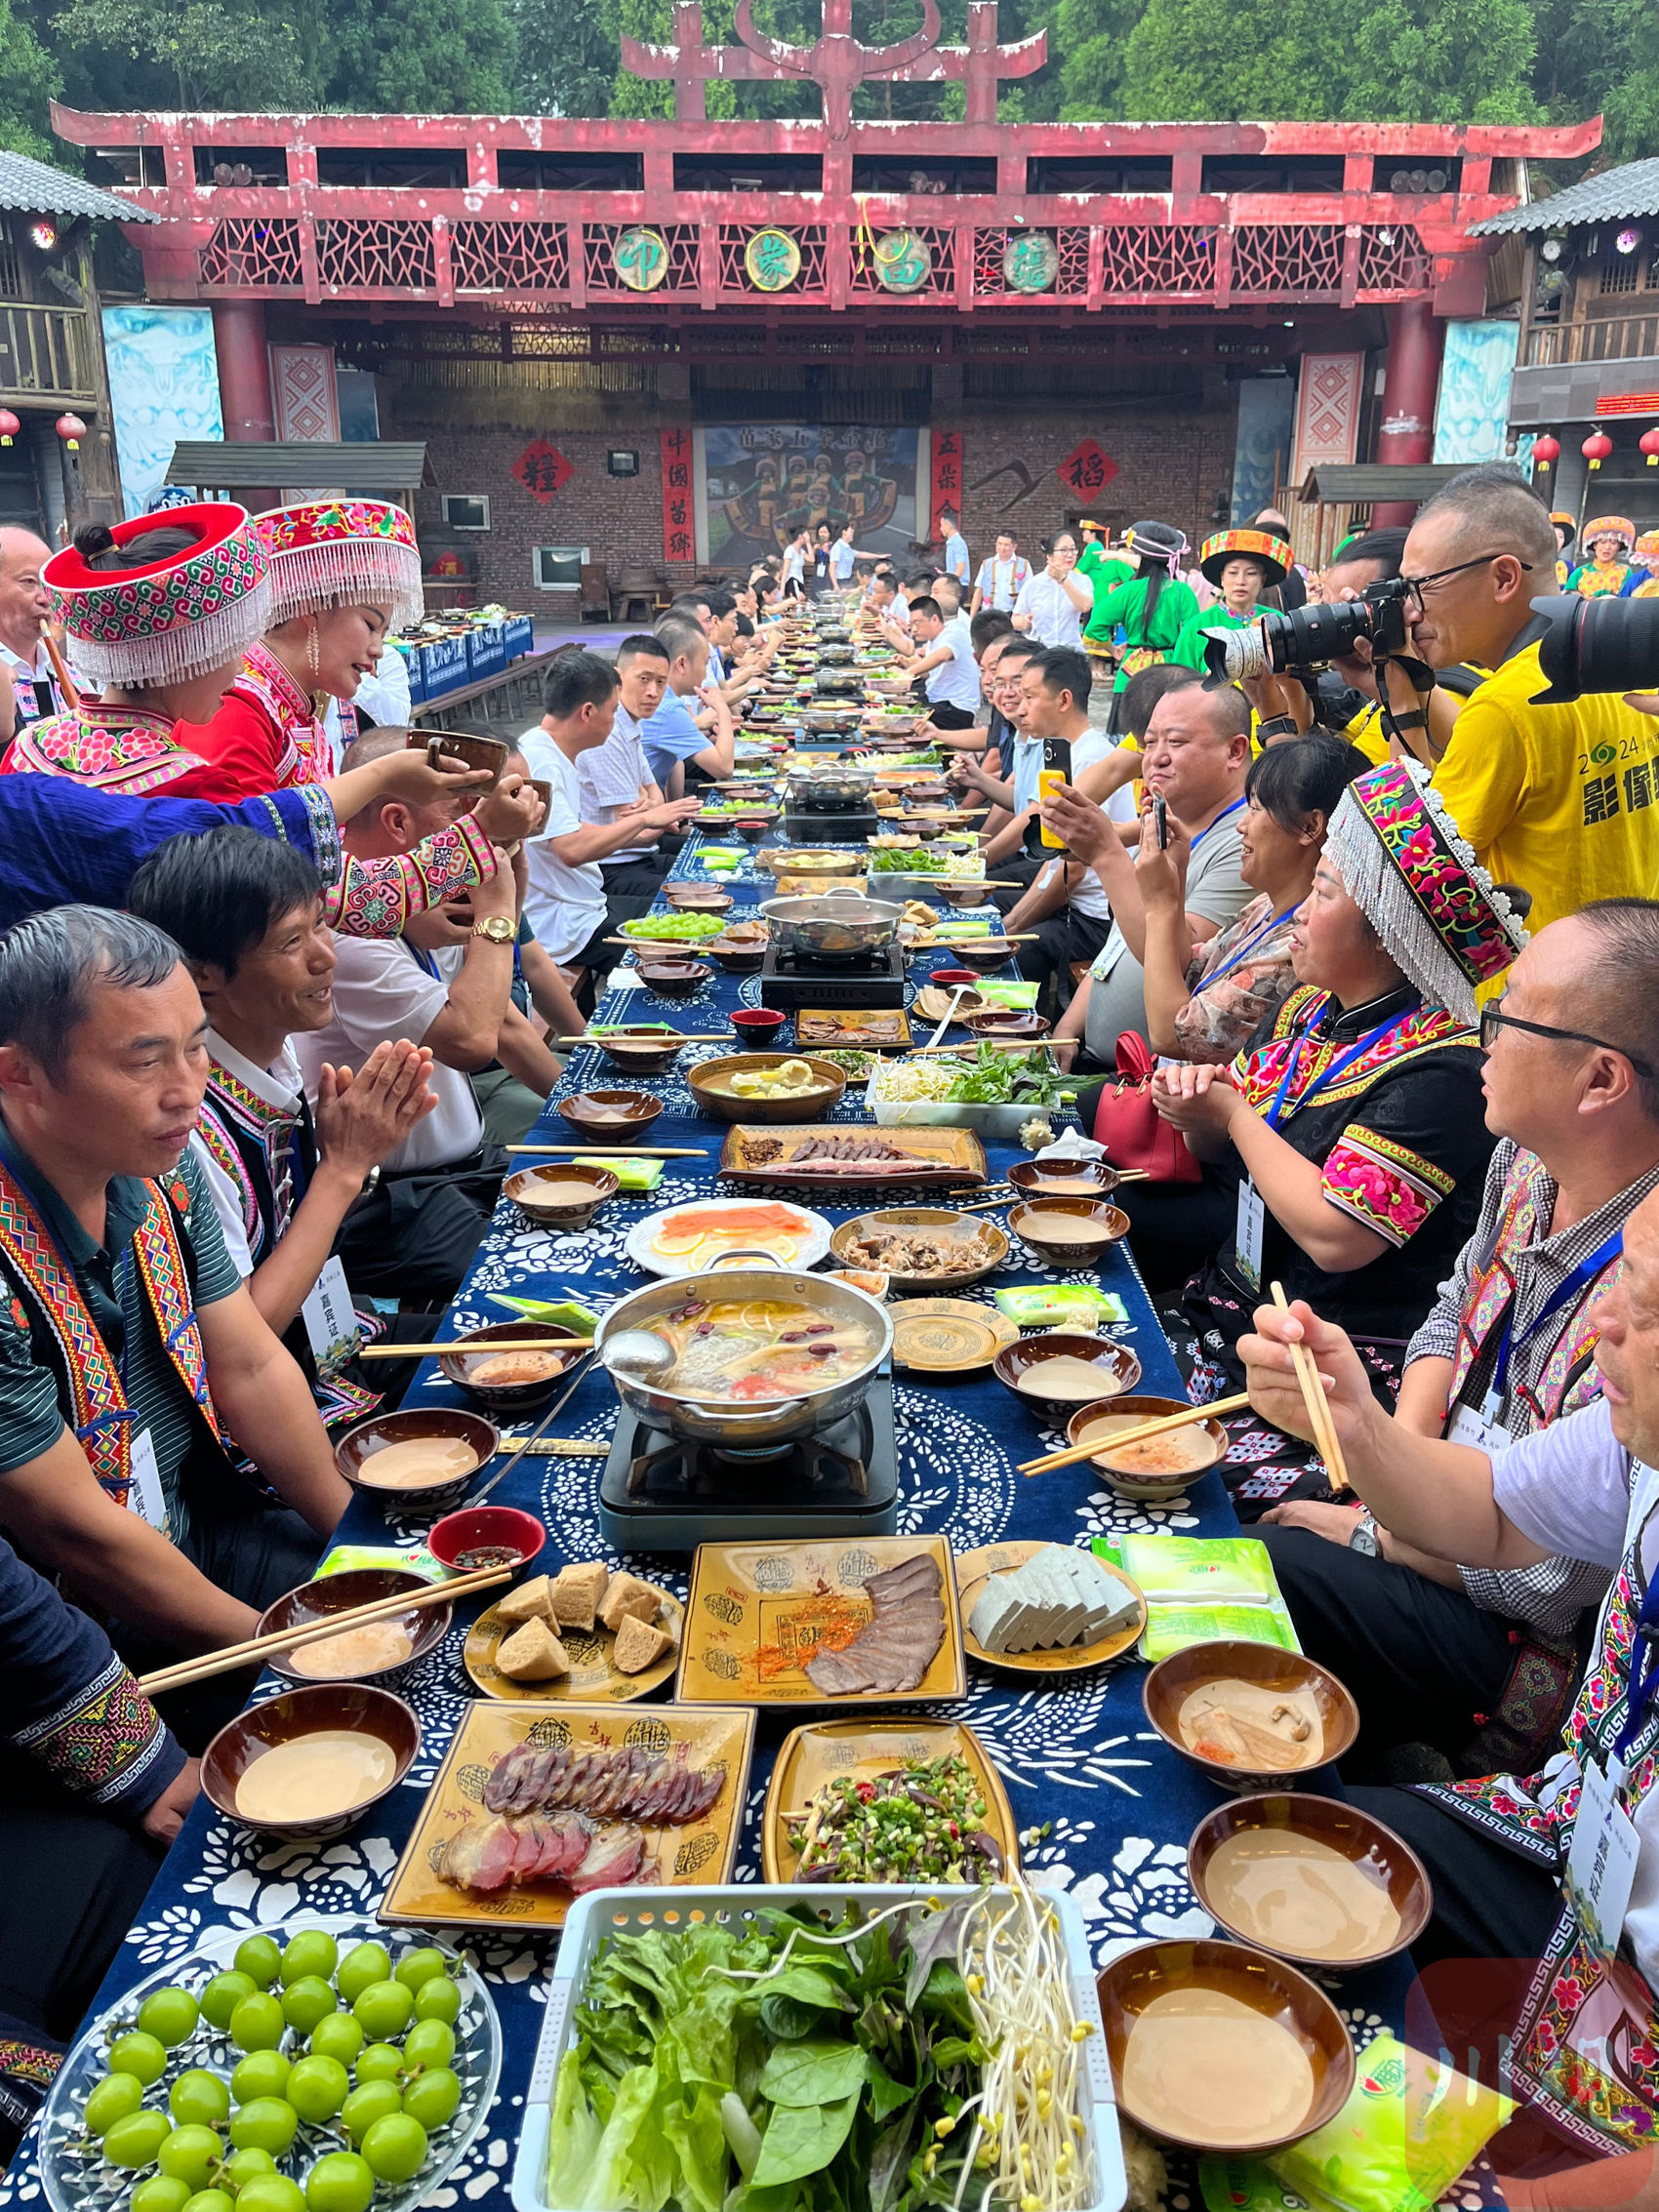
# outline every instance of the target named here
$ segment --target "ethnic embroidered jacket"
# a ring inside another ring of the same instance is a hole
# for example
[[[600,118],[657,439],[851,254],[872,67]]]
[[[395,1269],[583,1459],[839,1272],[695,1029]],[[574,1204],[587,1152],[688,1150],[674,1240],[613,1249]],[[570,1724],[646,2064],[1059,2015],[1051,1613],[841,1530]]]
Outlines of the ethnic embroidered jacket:
[[[180,723],[175,741],[200,755],[225,788],[215,795],[242,797],[259,791],[321,783],[332,775],[331,745],[314,701],[261,642],[254,643],[245,654],[242,669],[209,723],[198,725]]]

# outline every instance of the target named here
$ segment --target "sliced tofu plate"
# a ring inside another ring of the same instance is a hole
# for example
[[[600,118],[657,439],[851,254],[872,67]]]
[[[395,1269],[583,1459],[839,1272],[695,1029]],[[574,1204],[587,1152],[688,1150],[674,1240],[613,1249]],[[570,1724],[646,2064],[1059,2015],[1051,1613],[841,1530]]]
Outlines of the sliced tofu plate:
[[[1137,1585],[1119,1570],[1076,1548],[1023,1539],[961,1553],[955,1563],[965,1649],[970,1657],[997,1669],[1053,1675],[1084,1671],[1122,1655],[1138,1640],[1146,1622],[1146,1602]]]

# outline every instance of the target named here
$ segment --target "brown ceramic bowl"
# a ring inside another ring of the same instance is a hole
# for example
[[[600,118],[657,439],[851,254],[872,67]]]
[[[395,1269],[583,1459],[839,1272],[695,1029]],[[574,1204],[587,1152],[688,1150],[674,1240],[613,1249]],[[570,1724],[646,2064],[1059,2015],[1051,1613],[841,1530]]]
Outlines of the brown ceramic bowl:
[[[1032,1197],[1014,1207],[1007,1217],[1007,1227],[1042,1260],[1051,1265],[1073,1268],[1095,1265],[1129,1230],[1129,1218],[1120,1208],[1088,1197]],[[1078,1234],[1080,1225],[1088,1225],[1096,1234]]]
[[[1346,1971],[1371,1965],[1409,1948],[1429,1922],[1434,1903],[1431,1880],[1419,1857],[1398,1835],[1350,1803],[1311,1794],[1275,1793],[1239,1798],[1220,1805],[1197,1826],[1189,1843],[1189,1879],[1201,1906],[1234,1940],[1315,1969]],[[1247,1832],[1272,1837],[1311,1839],[1336,1851],[1386,1896],[1399,1916],[1399,1929],[1392,1942],[1369,1951],[1335,1954],[1300,1948],[1293,1932],[1244,1924],[1219,1903],[1206,1878],[1217,1850],[1231,1837]]]
[[[839,1102],[848,1081],[844,1072],[832,1064],[804,1053],[750,1051],[704,1062],[689,1071],[687,1081],[697,1105],[704,1111],[723,1121],[763,1124],[822,1121]],[[777,1097],[744,1097],[726,1087],[734,1074],[749,1075],[774,1070],[794,1060],[803,1060],[818,1079],[812,1088]]]
[[[1301,1780],[1337,1761],[1353,1747],[1360,1721],[1354,1697],[1335,1676],[1301,1654],[1255,1642],[1223,1639],[1192,1645],[1153,1666],[1143,1684],[1143,1703],[1149,1720],[1173,1750],[1202,1775],[1231,1792],[1243,1793],[1296,1790]],[[1178,1717],[1187,1697],[1206,1684],[1236,1678],[1276,1692],[1308,1691],[1316,1702],[1323,1728],[1322,1760],[1288,1772],[1245,1768],[1188,1749],[1179,1732]]]
[[[697,882],[664,884],[664,896],[670,906],[678,910],[705,911],[718,914],[728,911],[735,902],[732,895],[723,891],[716,885]]]
[[[508,1320],[483,1326],[457,1340],[468,1348],[439,1355],[439,1368],[445,1377],[489,1413],[511,1419],[540,1407],[591,1351],[591,1341],[551,1322]],[[472,1375],[490,1358],[492,1346],[506,1343],[546,1345],[560,1364],[542,1381],[514,1384],[475,1382]]]
[[[1050,1195],[1106,1198],[1115,1189],[1119,1181],[1119,1172],[1100,1160],[1059,1161],[1051,1163],[1033,1159],[1016,1164],[1008,1170],[1008,1179],[1017,1188],[1032,1197]]]
[[[1224,2149],[1228,2156],[1260,2155],[1301,2139],[1335,2118],[1352,2091],[1356,2073],[1355,2052],[1343,2020],[1328,1996],[1303,1974],[1257,1950],[1220,1941],[1148,1943],[1121,1953],[1100,1973],[1096,1983],[1118,2108],[1138,2127],[1160,2142],[1199,2152]],[[1137,2016],[1155,1999],[1183,1991],[1221,1992],[1283,2027],[1300,2044],[1312,2068],[1315,2092],[1308,2113],[1289,2134],[1270,2133],[1218,2146],[1217,2129],[1204,2123],[1205,2074],[1187,2068],[1170,2086],[1181,2094],[1190,2116],[1181,2128],[1171,2124],[1168,2111],[1148,2112],[1123,2094],[1124,2056]]]
[[[1062,1355],[1083,1360],[1099,1371],[1103,1393],[1119,1393],[1133,1388],[1142,1374],[1142,1363],[1133,1350],[1112,1340],[1084,1334],[1058,1331],[1023,1339],[1003,1348],[992,1363],[992,1373],[1032,1412],[1056,1424],[1065,1424],[1077,1409],[1076,1399],[1047,1397],[1032,1387],[1039,1378],[1042,1365]],[[1021,1377],[1030,1379],[1022,1388]]]
[[[625,1145],[640,1137],[664,1110],[664,1100],[629,1088],[590,1089],[559,1103],[558,1113],[586,1141],[601,1146]]]
[[[1033,1042],[1047,1035],[1051,1026],[1047,1020],[1033,1013],[1012,1009],[989,1008],[960,1015],[961,1025],[974,1034],[991,1040]]]
[[[506,1195],[532,1221],[542,1227],[564,1229],[585,1229],[620,1186],[619,1177],[608,1168],[550,1161],[544,1165],[521,1170],[507,1177],[502,1186]],[[543,1195],[557,1184],[568,1185],[581,1182],[591,1194],[588,1198],[553,1200]]]
[[[1099,1469],[1113,1489],[1132,1500],[1157,1502],[1181,1494],[1221,1459],[1227,1449],[1228,1437],[1221,1422],[1213,1418],[1191,1428],[1206,1439],[1214,1456],[1202,1466],[1166,1472],[1144,1469],[1123,1470],[1113,1466],[1106,1455],[1110,1447],[1103,1441],[1102,1451],[1087,1464]],[[1067,1427],[1068,1441],[1073,1445],[1085,1441],[1090,1425],[1106,1415],[1149,1422],[1190,1409],[1185,1401],[1153,1395],[1122,1395],[1075,1410]]]
[[[672,960],[651,961],[639,959],[636,970],[648,986],[659,995],[673,998],[691,997],[706,983],[710,980],[714,971],[708,964],[694,960]]]
[[[732,827],[744,842],[758,845],[777,816],[776,812],[770,814],[756,815],[746,815],[730,819]]]
[[[946,905],[954,908],[968,909],[982,906],[988,903],[988,894],[980,884],[972,882],[960,883],[942,878],[929,884],[929,897],[936,892]]]
[[[404,1592],[415,1593],[431,1588],[428,1579],[407,1570],[358,1569],[324,1577],[297,1588],[276,1600],[261,1617],[257,1631],[261,1636],[322,1621],[330,1615]],[[346,1677],[318,1677],[295,1664],[295,1655],[277,1654],[268,1661],[272,1670],[299,1684],[344,1679],[373,1682],[390,1689],[444,1637],[453,1617],[453,1607],[447,1603],[419,1608],[390,1618],[390,1624],[405,1630],[413,1646],[407,1659]]]
[[[344,1432],[335,1447],[335,1461],[340,1473],[370,1502],[379,1502],[388,1519],[412,1518],[429,1512],[442,1513],[456,1507],[501,1444],[496,1426],[475,1413],[452,1409],[426,1408],[373,1416]],[[477,1466],[441,1483],[395,1488],[364,1478],[364,1468],[377,1453],[390,1445],[428,1439],[461,1439],[477,1453]]]
[[[963,938],[954,942],[951,947],[951,953],[965,965],[977,971],[987,972],[1002,967],[1012,959],[1017,948],[1009,945],[1005,939],[997,938],[971,939]],[[951,904],[974,904],[978,901],[958,901]]]
[[[498,782],[511,750],[506,740],[477,736],[429,727],[411,728],[406,738],[406,749],[425,750],[429,760],[438,755],[461,760],[471,770],[488,770]]]
[[[258,1824],[260,1831],[296,1839],[323,1839],[345,1831],[402,1782],[420,1749],[421,1728],[414,1710],[399,1698],[367,1683],[323,1682],[296,1688],[254,1706],[226,1724],[210,1743],[202,1758],[201,1781],[204,1793],[224,1817],[251,1826],[237,1810],[235,1792],[247,1769],[268,1749],[324,1730],[376,1736],[392,1749],[395,1762],[390,1779],[371,1796],[344,1812]]]
[[[602,1058],[620,1070],[638,1075],[654,1075],[668,1071],[684,1049],[683,1040],[674,1032],[667,1032],[648,1025],[636,1025],[622,1029],[598,1045]]]
[[[753,943],[742,939],[732,940],[723,937],[705,941],[700,949],[708,954],[726,974],[745,975],[758,972],[764,964],[767,943],[765,938]]]

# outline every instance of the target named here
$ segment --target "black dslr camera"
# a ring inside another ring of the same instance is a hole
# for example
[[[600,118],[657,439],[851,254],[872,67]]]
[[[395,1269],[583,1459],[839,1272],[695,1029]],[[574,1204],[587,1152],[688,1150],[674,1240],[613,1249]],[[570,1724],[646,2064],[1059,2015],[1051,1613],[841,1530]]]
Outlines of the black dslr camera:
[[[1396,578],[1369,585],[1358,599],[1328,604],[1312,603],[1288,613],[1267,612],[1252,628],[1209,634],[1205,647],[1206,667],[1212,676],[1233,682],[1285,672],[1311,675],[1338,657],[1352,654],[1356,641],[1368,640],[1374,659],[1405,652],[1407,644],[1407,580]]]
[[[1541,644],[1540,662],[1550,687],[1533,696],[1533,704],[1569,703],[1586,694],[1650,692],[1659,687],[1659,598],[1630,599],[1549,595],[1531,600],[1531,606],[1551,625]]]

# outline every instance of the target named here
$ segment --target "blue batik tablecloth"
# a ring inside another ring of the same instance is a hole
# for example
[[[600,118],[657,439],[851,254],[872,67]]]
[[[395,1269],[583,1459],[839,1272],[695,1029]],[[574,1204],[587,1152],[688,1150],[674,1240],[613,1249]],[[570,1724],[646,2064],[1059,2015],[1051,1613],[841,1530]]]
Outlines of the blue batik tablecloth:
[[[1152,1732],[1140,1705],[1145,1669],[1131,1658],[1071,1680],[1032,1686],[970,1664],[967,1698],[935,1710],[971,1723],[1004,1779],[1020,1825],[1027,1871],[1075,1898],[1099,1960],[1135,1940],[1211,1933],[1186,1876],[1186,1841],[1219,1797]],[[138,1978],[190,1951],[212,1925],[259,1926],[301,1912],[356,1917],[374,1911],[472,1690],[460,1657],[475,1600],[405,1690],[423,1724],[423,1749],[403,1787],[341,1840],[281,1844],[221,1818],[202,1799],[174,1847],[100,1996],[100,2010]],[[1221,1536],[1237,1532],[1219,1473],[1209,1472],[1167,1508],[1121,1502],[1084,1468],[1029,1480],[1014,1464],[1063,1440],[987,1371],[948,1382],[897,1379],[896,1417],[901,1475],[900,1533],[943,1532],[959,1551],[1008,1537],[1080,1544],[1103,1532],[1157,1529]],[[692,1046],[667,1077],[629,1080],[666,1098],[653,1142],[707,1146],[705,1159],[669,1161],[657,1191],[612,1201],[589,1230],[564,1235],[530,1227],[504,1199],[450,1317],[455,1331],[509,1317],[493,1294],[577,1299],[601,1310],[643,1279],[621,1253],[627,1230],[646,1213],[708,1193],[726,1127],[696,1117],[683,1064],[733,1048]],[[432,2204],[503,2203],[555,1939],[503,1926],[466,1941],[501,2008],[506,2047],[499,2100],[487,2129]],[[516,1461],[493,1499],[539,1513],[551,1533],[541,1565],[606,1554],[596,1516],[602,1459]],[[1115,1331],[1142,1358],[1144,1390],[1184,1396],[1175,1365],[1126,1247],[1113,1248],[1096,1273],[1061,1278],[1019,1251],[1001,1275],[966,1294],[989,1301],[994,1281],[1091,1280],[1121,1298],[1129,1319]],[[739,1003],[758,1004],[758,979],[716,978],[695,999],[668,1004],[640,989],[606,993],[599,1019],[668,1020],[685,1030],[710,1029]],[[1325,1979],[1359,2042],[1401,2019],[1409,1970],[1400,1964]],[[736,1875],[759,1880],[758,1820],[776,1749],[802,1714],[793,1708],[762,1712]],[[607,1439],[617,1407],[607,1377],[598,1369],[586,1376],[556,1427],[569,1439]],[[341,1541],[370,1544],[419,1540],[426,1524],[388,1525],[357,1501],[340,1530]],[[0,2186],[0,2203],[40,2195],[30,2140]],[[615,1079],[589,1047],[577,1053],[555,1097]],[[685,1595],[688,1559],[631,1554],[628,1565]],[[405,1403],[465,1403],[427,1362]],[[836,1208],[819,1188],[781,1192],[840,1221],[906,1192]],[[768,886],[749,860],[732,883],[740,919]],[[993,1178],[1025,1154],[1012,1146],[988,1146]],[[537,1139],[570,1141],[550,1103]],[[706,875],[693,843],[674,865],[679,877]],[[835,1117],[856,1120],[864,1109],[855,1089]],[[1176,2212],[1196,2193],[1179,2187],[1169,2199]],[[940,955],[911,962],[921,981]]]

